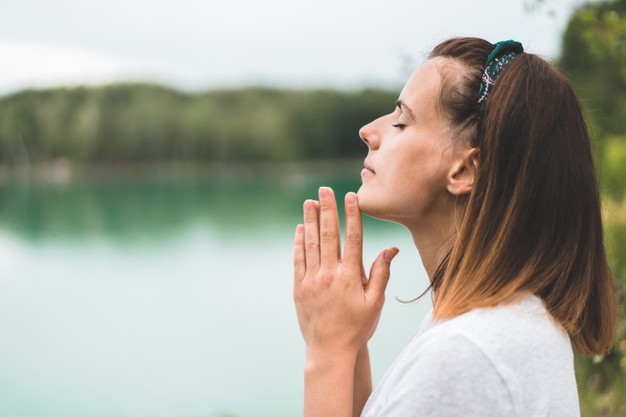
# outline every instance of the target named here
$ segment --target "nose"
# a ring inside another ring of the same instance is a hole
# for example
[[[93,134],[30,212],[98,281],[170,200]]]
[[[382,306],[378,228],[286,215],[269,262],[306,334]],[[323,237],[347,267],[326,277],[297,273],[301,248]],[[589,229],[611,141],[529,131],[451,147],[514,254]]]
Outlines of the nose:
[[[376,149],[379,145],[379,136],[376,130],[375,125],[376,120],[375,120],[363,126],[359,131],[359,136],[367,146],[371,149]]]

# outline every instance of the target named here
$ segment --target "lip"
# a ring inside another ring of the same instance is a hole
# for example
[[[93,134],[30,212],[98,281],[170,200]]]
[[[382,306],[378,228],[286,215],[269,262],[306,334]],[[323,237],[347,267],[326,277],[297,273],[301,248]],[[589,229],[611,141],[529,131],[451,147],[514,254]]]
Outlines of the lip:
[[[374,172],[366,168],[365,168],[363,169],[362,170],[360,174],[362,178],[363,177],[374,176],[375,174]]]
[[[361,177],[366,177],[375,175],[375,172],[367,162],[365,162],[364,165],[364,167],[361,172]]]
[[[368,161],[364,161],[364,170],[366,170],[372,173],[373,174],[375,174],[375,171],[369,163]]]

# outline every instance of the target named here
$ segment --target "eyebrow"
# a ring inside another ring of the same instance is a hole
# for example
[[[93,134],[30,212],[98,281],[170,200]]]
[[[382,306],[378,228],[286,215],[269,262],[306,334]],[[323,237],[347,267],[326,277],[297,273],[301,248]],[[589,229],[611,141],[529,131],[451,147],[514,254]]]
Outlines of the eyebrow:
[[[402,100],[398,100],[396,103],[396,105],[403,113],[407,113],[410,118],[410,119],[414,120],[415,119],[414,115],[412,111]]]

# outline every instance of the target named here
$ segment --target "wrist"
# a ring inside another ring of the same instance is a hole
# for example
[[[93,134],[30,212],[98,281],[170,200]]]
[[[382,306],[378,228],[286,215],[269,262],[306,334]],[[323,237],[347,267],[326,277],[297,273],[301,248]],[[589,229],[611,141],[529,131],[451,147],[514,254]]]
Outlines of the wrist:
[[[324,417],[331,416],[352,417],[354,404],[354,372],[356,353],[336,351],[332,352],[327,350],[321,351],[307,349],[306,362],[304,376],[304,386],[305,390],[304,401],[304,417]]]
[[[361,357],[364,355],[369,355],[368,345],[366,342],[360,349],[358,352],[358,356],[356,357]]]
[[[360,351],[344,350],[337,350],[333,351],[329,350],[323,350],[307,349],[306,353],[305,372],[318,372],[328,370],[341,370],[339,369],[353,370],[354,368]]]

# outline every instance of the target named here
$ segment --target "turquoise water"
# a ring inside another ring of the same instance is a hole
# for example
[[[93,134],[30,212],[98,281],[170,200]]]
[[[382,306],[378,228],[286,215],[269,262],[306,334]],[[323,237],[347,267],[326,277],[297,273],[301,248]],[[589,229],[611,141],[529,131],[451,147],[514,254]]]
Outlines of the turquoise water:
[[[165,416],[191,417],[202,416],[278,417],[301,415],[303,350],[291,298],[291,261],[293,228],[300,219],[301,202],[306,198],[314,198],[319,185],[332,185],[339,195],[359,187],[358,175],[341,178],[324,170],[304,174],[295,170],[240,177],[213,173],[192,176],[163,173],[156,175],[92,176],[59,184],[28,180],[5,182],[0,191],[0,416]],[[411,299],[426,287],[426,278],[408,233],[397,225],[366,219],[364,256],[366,268],[380,250],[393,244],[402,249],[393,266],[385,309],[371,347],[375,381],[379,379],[429,307],[429,300],[402,305],[393,298]]]

